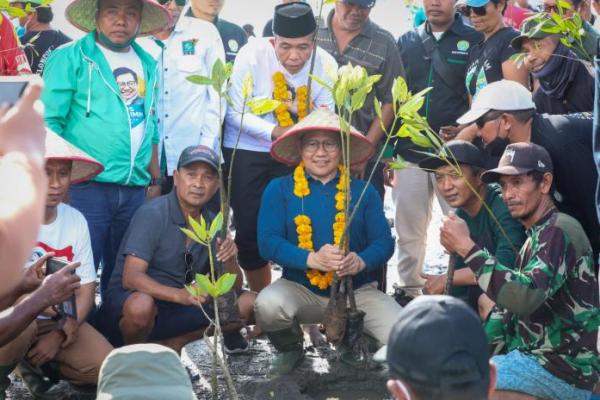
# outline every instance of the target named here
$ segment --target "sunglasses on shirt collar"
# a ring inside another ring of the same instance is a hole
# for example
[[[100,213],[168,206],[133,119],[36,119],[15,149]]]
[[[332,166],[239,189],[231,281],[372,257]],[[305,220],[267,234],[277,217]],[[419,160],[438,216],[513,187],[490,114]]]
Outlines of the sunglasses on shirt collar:
[[[176,5],[182,7],[186,5],[187,0],[158,0],[159,4],[164,5],[162,6],[166,5],[172,1],[175,1]]]
[[[471,13],[471,9],[477,16],[485,16],[487,12],[486,7],[487,6],[474,7],[466,5],[461,8],[461,12],[467,17],[470,17]]]

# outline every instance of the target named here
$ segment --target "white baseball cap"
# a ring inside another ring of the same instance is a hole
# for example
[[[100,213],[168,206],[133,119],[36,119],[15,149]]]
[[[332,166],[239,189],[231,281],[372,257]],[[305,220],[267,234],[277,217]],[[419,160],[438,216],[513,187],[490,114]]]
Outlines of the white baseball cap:
[[[532,98],[532,93],[525,87],[519,83],[511,80],[501,80],[489,84],[485,87],[475,96],[471,105],[471,109],[456,120],[458,124],[470,124],[474,122],[490,110],[507,111],[515,111],[535,109],[536,108]]]

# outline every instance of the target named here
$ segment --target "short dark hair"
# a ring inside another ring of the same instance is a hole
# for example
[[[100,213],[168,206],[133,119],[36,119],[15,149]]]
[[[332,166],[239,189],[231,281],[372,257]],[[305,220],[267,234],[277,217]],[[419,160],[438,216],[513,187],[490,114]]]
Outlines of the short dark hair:
[[[504,0],[504,6],[501,11],[501,13],[503,16],[507,7],[508,1],[506,0]],[[494,5],[498,6],[498,4],[503,0],[491,0],[491,1]]]
[[[51,7],[47,6],[48,7],[36,7],[35,9],[37,14],[37,18],[38,22],[43,23],[50,23],[53,19],[54,16]]]
[[[530,109],[526,110],[520,110],[507,112],[510,114],[520,123],[524,123],[528,121],[533,117],[537,110],[533,109]]]

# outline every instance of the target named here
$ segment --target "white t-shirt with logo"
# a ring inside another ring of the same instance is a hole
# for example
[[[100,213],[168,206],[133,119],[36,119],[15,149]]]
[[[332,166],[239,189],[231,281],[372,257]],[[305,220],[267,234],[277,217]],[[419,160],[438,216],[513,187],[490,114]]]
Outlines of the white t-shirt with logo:
[[[113,72],[113,76],[117,82],[122,98],[126,105],[130,120],[131,132],[131,151],[132,159],[135,158],[143,140],[145,128],[145,115],[144,104],[146,93],[146,85],[144,74],[143,66],[139,57],[131,47],[127,53],[116,52],[99,45]]]
[[[33,262],[44,254],[51,252],[55,252],[55,258],[68,262],[80,262],[81,264],[76,270],[77,275],[81,278],[81,286],[96,281],[96,274],[94,263],[89,231],[87,222],[85,218],[78,210],[61,202],[58,206],[56,219],[50,224],[46,225],[42,225],[38,237],[38,241],[32,255],[31,262]]]

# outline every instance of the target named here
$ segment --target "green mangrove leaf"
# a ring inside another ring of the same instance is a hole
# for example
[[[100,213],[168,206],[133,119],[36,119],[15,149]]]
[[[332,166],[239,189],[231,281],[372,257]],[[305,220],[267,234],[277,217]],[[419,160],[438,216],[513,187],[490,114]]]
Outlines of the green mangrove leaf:
[[[219,212],[216,216],[211,223],[209,230],[209,240],[215,237],[216,233],[222,228],[223,224],[223,216],[222,212]]]
[[[237,275],[230,273],[225,273],[217,280],[216,285],[218,296],[221,296],[229,292],[233,287],[237,279]]]
[[[396,171],[402,170],[406,168],[407,168],[408,164],[407,163],[401,156],[397,155],[389,164],[389,168]]]
[[[214,298],[218,297],[218,292],[216,286],[212,283],[208,277],[208,276],[201,274],[197,274],[196,277],[196,282],[197,286]]]
[[[207,245],[206,241],[201,240],[194,232],[185,228],[180,228],[181,231],[189,238],[194,241],[203,245]]]
[[[213,83],[212,79],[208,77],[199,75],[191,75],[186,77],[186,80],[198,85],[212,85]]]
[[[251,112],[256,115],[262,115],[273,112],[281,104],[279,101],[268,98],[262,97],[258,97],[252,99],[248,101],[248,106]]]
[[[202,215],[200,215],[200,223],[199,223],[190,216],[188,219],[191,227],[196,236],[198,237],[200,241],[204,242],[208,242],[207,236],[208,234],[206,228],[206,223]]]
[[[406,82],[403,78],[399,76],[394,80],[392,88],[392,95],[394,100],[402,104],[408,100],[410,96],[408,88]]]
[[[245,76],[242,83],[242,97],[243,99],[247,99],[251,97],[253,90],[253,79],[252,75],[249,71]]]

